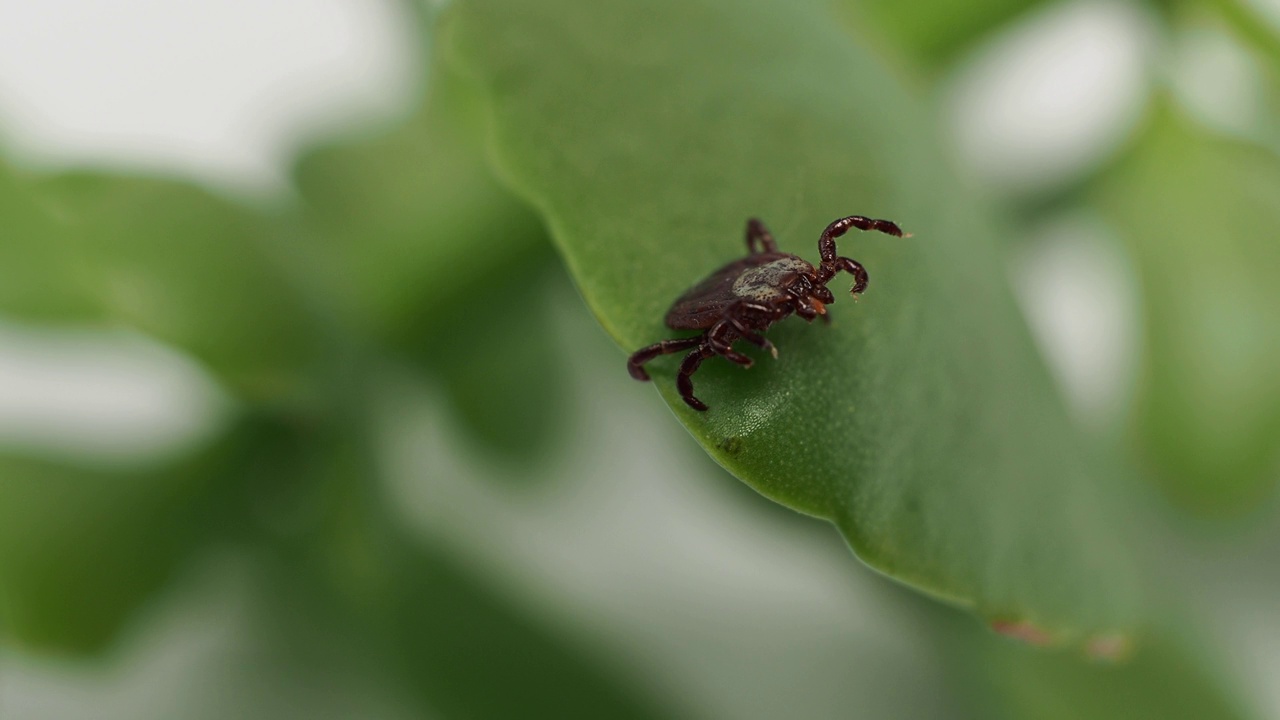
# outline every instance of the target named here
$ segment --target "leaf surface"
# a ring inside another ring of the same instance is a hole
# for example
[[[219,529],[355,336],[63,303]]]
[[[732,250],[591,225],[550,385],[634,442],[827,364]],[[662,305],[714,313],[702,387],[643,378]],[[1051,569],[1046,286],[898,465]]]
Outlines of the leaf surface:
[[[860,214],[896,219],[916,237],[845,236],[840,251],[863,262],[871,273],[871,287],[859,303],[849,301],[841,278],[829,328],[791,318],[769,332],[782,353],[776,362],[759,353],[750,372],[713,359],[696,376],[697,392],[712,410],[698,414],[681,403],[674,389],[675,357],[651,363],[656,384],[679,418],[713,457],[756,490],[786,506],[835,521],[858,555],[877,569],[933,594],[973,607],[991,621],[1030,622],[1058,639],[1123,627],[1131,621],[1135,595],[1109,469],[1095,462],[1070,424],[1011,299],[989,225],[975,216],[943,165],[921,107],[839,29],[824,5],[756,0],[658,0],[646,4],[467,0],[454,6],[445,35],[451,57],[480,84],[490,102],[499,173],[543,214],[581,292],[607,331],[628,351],[675,334],[661,324],[669,303],[705,275],[744,253],[744,220],[757,215],[771,225],[784,250],[815,260],[818,232],[837,216]]]

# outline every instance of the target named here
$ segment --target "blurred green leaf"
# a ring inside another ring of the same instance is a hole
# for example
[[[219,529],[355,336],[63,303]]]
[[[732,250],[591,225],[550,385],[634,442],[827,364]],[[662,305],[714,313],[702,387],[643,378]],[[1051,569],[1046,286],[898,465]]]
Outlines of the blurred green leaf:
[[[1094,203],[1122,234],[1136,263],[1142,285],[1146,338],[1133,428],[1145,456],[1165,490],[1186,508],[1213,515],[1255,508],[1280,479],[1280,286],[1275,280],[1280,273],[1280,158],[1256,146],[1211,135],[1166,107],[1155,116],[1138,146],[1095,191]]]
[[[504,456],[524,460],[544,449],[563,419],[565,384],[559,369],[541,296],[552,255],[540,219],[498,183],[484,159],[480,130],[483,124],[477,97],[439,62],[433,62],[429,95],[423,108],[404,125],[370,138],[313,151],[299,162],[295,174],[307,214],[333,266],[330,273],[347,297],[359,324],[396,353],[439,378],[456,418],[474,439]]]
[[[429,95],[421,110],[403,125],[368,138],[311,151],[298,162],[294,174],[308,217],[320,236],[336,282],[349,298],[363,327],[394,345],[412,344],[452,312],[474,313],[492,307],[485,297],[493,275],[535,259],[548,241],[537,217],[498,183],[484,160],[480,132],[483,125],[477,98],[439,63],[433,63]]]
[[[714,359],[697,376],[698,392],[712,410],[698,414],[679,401],[674,388],[674,357],[652,363],[656,384],[681,421],[719,462],[762,493],[790,507],[834,521],[866,563],[923,590],[972,607],[986,619],[1033,622],[1056,639],[1121,627],[1131,620],[1134,580],[1109,487],[1116,478],[1092,462],[1061,407],[1007,290],[987,225],[975,220],[944,169],[923,112],[816,5],[718,0],[663,0],[642,4],[466,0],[455,5],[444,36],[455,59],[477,77],[492,103],[500,174],[543,212],[583,296],[609,332],[628,351],[670,335],[661,322],[670,301],[711,270],[743,254],[743,221],[756,214],[772,224],[783,249],[814,257],[817,234],[832,219],[855,212],[900,220],[917,237],[849,236],[840,247],[866,264],[873,279],[864,301],[838,303],[831,328],[790,320],[770,333],[782,352],[776,363],[766,356],[748,373]]]
[[[1230,720],[1250,717],[1227,683],[1213,673],[1214,665],[1203,653],[1162,633],[1143,637],[1130,656],[1116,662],[1088,659],[1076,653],[1040,652],[988,635],[969,632],[965,651],[958,659],[962,682],[975,706],[973,716],[995,720],[1073,720],[1080,717],[1095,720],[1132,720],[1142,718],[1166,720]]]
[[[292,626],[293,634],[314,644],[318,626],[325,635],[345,638],[346,658],[360,658],[380,680],[417,704],[421,712],[451,718],[669,718],[673,714],[654,709],[654,701],[609,668],[609,655],[594,656],[562,638],[516,598],[505,597],[438,550],[420,542],[412,544],[385,527],[369,529],[376,538],[363,537],[352,547],[350,537],[336,545],[316,545],[361,557],[364,567],[347,566],[357,574],[331,574],[323,580],[295,556],[263,576],[282,623]],[[301,616],[316,624],[309,633],[295,619]]]
[[[607,656],[593,657],[562,638],[523,607],[493,591],[467,570],[430,548],[421,547],[396,559],[398,582],[382,626],[410,685],[427,703],[447,717],[484,718],[542,717],[551,718],[647,718],[672,717],[669,707],[660,713],[638,689],[629,686],[610,670]]]
[[[379,674],[400,686],[425,711],[452,718],[634,718],[671,716],[651,709],[652,700],[610,668],[610,656],[582,650],[534,612],[520,595],[491,586],[483,576],[482,564],[457,560],[449,547],[429,534],[412,537],[389,507],[377,483],[379,469],[361,435],[361,425],[346,417],[343,425],[299,435],[290,468],[295,477],[289,484],[312,498],[294,501],[313,508],[309,524],[257,537],[277,567],[266,574],[280,585],[270,594],[331,613],[333,629],[352,638],[352,653],[379,664]]]
[[[168,467],[148,472],[93,470],[49,461],[11,457],[0,458],[0,635],[27,647],[75,653],[97,652],[105,649],[134,614],[168,581],[199,540],[207,535],[221,508],[214,493],[225,484],[226,463],[236,444],[229,442]]]
[[[14,264],[5,267],[20,280],[0,295],[5,302],[0,311],[19,318],[94,324],[118,324],[134,327],[194,354],[236,390],[251,397],[270,397],[290,391],[299,373],[317,352],[314,326],[284,265],[288,260],[278,246],[284,224],[231,203],[195,186],[182,182],[85,173],[77,173],[26,182],[25,196],[36,203],[23,214],[50,220],[23,226],[24,232],[4,244]],[[49,278],[48,284],[34,284],[22,277]]]
[[[548,246],[539,258],[522,267],[506,269],[485,293],[485,305],[491,309],[477,316],[463,309],[449,307],[449,313],[442,313],[431,333],[424,333],[409,350],[411,356],[440,380],[440,390],[448,400],[455,420],[475,439],[502,458],[525,462],[543,453],[567,424],[569,388],[548,304],[548,291],[554,283],[566,283],[563,270]],[[523,473],[530,480],[536,473]]]
[[[90,317],[96,314],[98,305],[84,286],[75,246],[64,227],[46,210],[40,207],[30,189],[30,180],[0,160],[0,218],[4,219],[0,231],[0,313],[37,321],[52,321]]]
[[[905,51],[928,67],[941,68],[970,46],[999,27],[1031,8],[1044,4],[1044,0],[918,0],[911,2],[901,2],[897,0],[839,0],[839,6],[858,36],[869,41],[878,41],[898,52]]]

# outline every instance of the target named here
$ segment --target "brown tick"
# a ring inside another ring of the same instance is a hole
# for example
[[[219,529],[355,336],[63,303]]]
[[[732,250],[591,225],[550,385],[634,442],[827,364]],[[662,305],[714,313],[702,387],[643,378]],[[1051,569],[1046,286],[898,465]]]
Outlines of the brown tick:
[[[855,298],[867,288],[869,278],[864,267],[855,260],[837,256],[835,240],[851,228],[903,237],[903,231],[893,222],[852,215],[832,222],[823,232],[818,243],[821,261],[817,267],[795,255],[778,251],[774,238],[759,219],[749,219],[745,233],[749,255],[722,267],[678,298],[667,313],[664,323],[673,330],[701,330],[700,335],[662,341],[636,351],[628,360],[628,371],[636,380],[650,380],[643,364],[661,355],[692,349],[683,360],[677,378],[677,387],[683,400],[696,410],[705,411],[709,407],[693,395],[692,375],[707,357],[718,355],[744,367],[751,367],[754,360],[733,350],[733,343],[742,338],[777,355],[777,349],[760,333],[793,313],[810,322],[821,315],[828,322],[825,305],[835,301],[827,285],[839,271],[846,271],[855,277],[851,292]]]

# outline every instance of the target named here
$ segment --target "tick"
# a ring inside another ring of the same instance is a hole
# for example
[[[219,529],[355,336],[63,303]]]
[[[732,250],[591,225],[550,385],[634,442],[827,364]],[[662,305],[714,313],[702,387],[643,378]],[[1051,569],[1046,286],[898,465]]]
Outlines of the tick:
[[[851,215],[833,222],[824,230],[818,242],[821,261],[816,267],[797,255],[779,252],[775,240],[761,221],[752,217],[746,224],[747,256],[723,266],[678,298],[667,313],[664,323],[673,330],[700,330],[699,335],[662,341],[636,351],[628,360],[628,372],[637,380],[646,381],[650,378],[643,365],[659,356],[689,350],[679,368],[676,385],[683,400],[695,410],[704,411],[709,407],[694,395],[691,377],[705,359],[717,355],[744,367],[751,367],[754,360],[734,350],[732,345],[740,338],[771,352],[776,358],[778,350],[761,333],[793,313],[810,322],[821,315],[828,322],[826,306],[836,300],[827,286],[839,271],[849,272],[855,279],[850,292],[856,299],[868,286],[868,273],[856,260],[837,256],[835,240],[852,228],[904,237],[903,231],[894,222]]]

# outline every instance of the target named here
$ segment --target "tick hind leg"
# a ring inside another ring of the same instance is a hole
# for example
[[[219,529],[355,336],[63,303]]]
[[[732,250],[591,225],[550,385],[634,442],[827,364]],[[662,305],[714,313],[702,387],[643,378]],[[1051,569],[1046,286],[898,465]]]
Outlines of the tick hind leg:
[[[693,386],[691,378],[692,374],[697,371],[704,359],[717,353],[707,345],[702,345],[689,353],[681,364],[677,378],[677,388],[683,400],[692,408],[699,411],[706,411],[709,407],[693,395]]]
[[[746,232],[746,240],[750,254],[757,254],[763,252],[777,252],[777,245],[772,235],[762,222],[756,218],[750,218],[747,223]]]
[[[694,337],[665,340],[639,350],[632,354],[628,360],[628,371],[633,378],[642,381],[648,381],[650,377],[642,365],[659,356],[679,352],[701,344],[703,339],[700,335]]]

